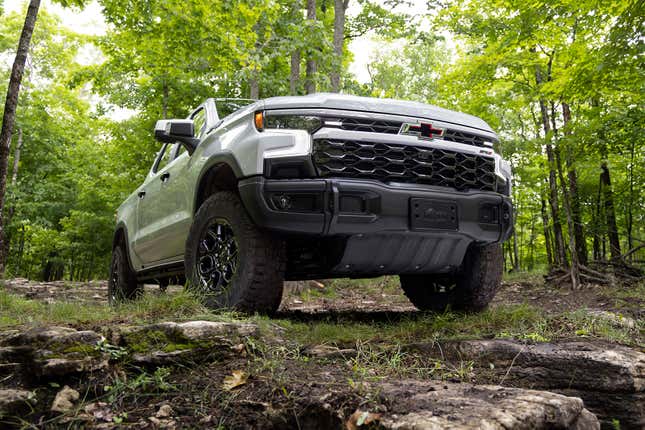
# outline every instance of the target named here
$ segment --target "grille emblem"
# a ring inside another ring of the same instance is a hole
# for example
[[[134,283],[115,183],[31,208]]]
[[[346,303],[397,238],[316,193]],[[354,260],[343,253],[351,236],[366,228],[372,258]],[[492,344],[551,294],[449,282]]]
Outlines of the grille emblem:
[[[437,137],[441,137],[444,133],[444,129],[435,127],[430,123],[421,123],[417,124],[407,123],[403,123],[399,131],[399,134],[416,136],[420,139],[431,140]]]

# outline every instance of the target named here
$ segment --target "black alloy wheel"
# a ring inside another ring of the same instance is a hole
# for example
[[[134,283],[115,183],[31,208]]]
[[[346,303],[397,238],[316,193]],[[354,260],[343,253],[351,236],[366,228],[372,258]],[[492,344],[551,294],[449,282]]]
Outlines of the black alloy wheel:
[[[226,289],[230,284],[237,271],[239,263],[238,246],[231,226],[224,219],[215,219],[204,231],[199,241],[195,270],[198,274],[200,283],[200,287],[204,293],[215,293]]]

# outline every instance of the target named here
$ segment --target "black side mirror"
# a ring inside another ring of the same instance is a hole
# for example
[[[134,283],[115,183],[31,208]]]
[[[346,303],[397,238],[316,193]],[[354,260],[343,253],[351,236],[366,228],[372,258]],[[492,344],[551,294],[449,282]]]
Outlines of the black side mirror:
[[[157,121],[154,132],[156,140],[165,143],[181,142],[185,147],[191,156],[199,143],[199,139],[194,137],[194,124],[192,120],[184,119],[172,119],[170,120],[161,120]]]

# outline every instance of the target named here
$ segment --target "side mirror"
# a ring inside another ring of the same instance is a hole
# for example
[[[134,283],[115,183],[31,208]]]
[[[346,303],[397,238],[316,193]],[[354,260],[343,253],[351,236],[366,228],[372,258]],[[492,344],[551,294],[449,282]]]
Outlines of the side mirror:
[[[194,137],[194,124],[192,120],[182,119],[173,119],[169,120],[158,120],[155,126],[154,134],[157,141],[168,143],[181,142],[185,147],[191,156],[199,143],[199,139]]]

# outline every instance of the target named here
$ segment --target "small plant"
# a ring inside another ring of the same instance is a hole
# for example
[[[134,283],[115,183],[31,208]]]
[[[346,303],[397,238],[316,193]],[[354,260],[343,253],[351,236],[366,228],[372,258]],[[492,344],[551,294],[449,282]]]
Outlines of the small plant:
[[[126,377],[116,377],[112,385],[108,385],[104,386],[104,390],[109,394],[108,398],[110,403],[122,398],[129,393],[137,391],[150,392],[166,392],[176,390],[175,386],[166,380],[171,374],[171,369],[164,367],[159,367],[154,373],[150,374],[144,371],[131,380]]]
[[[108,354],[111,360],[119,360],[124,357],[129,353],[126,348],[113,345],[108,343],[106,339],[103,339],[96,343],[95,350],[96,350],[102,353]]]

